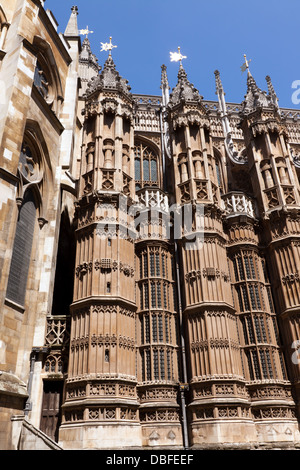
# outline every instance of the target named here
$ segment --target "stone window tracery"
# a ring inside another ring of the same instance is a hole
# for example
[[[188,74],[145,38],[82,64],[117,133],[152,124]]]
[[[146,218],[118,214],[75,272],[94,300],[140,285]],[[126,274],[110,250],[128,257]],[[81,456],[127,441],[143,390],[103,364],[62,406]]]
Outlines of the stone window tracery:
[[[237,293],[242,333],[243,333],[244,344],[243,348],[248,366],[248,371],[250,380],[262,380],[281,379],[286,376],[282,354],[279,343],[279,339],[276,335],[276,319],[272,313],[274,311],[265,259],[261,257],[253,250],[242,250],[233,257],[233,265],[235,280],[235,288]]]
[[[59,114],[63,100],[63,91],[60,76],[54,55],[50,44],[40,37],[36,35],[33,40],[33,45],[37,51],[36,56],[36,62],[33,80],[33,87],[41,96],[45,102],[56,115]]]
[[[134,148],[135,162],[135,174],[136,190],[149,186],[159,186],[159,177],[158,160],[158,156],[156,152],[151,148],[143,143],[137,142]]]
[[[143,349],[142,354],[142,381],[154,381],[173,380],[172,354],[172,350],[168,347],[162,346],[156,346]]]
[[[44,172],[44,166],[40,148],[35,136],[31,130],[26,129],[23,142],[20,151],[18,170],[19,181],[16,200],[19,212],[16,224],[16,229],[13,247],[7,287],[6,298],[20,306],[24,307],[25,297],[27,285],[27,281],[31,259],[31,253],[33,244],[36,220],[41,228],[46,221],[43,216],[42,191]]]
[[[267,380],[271,379],[278,378],[278,375],[276,369],[275,357],[271,348],[262,348],[258,349],[250,349],[246,351],[246,355],[249,368],[250,376],[250,380],[261,380],[265,379]]]
[[[256,258],[254,253],[245,252],[234,257],[233,264],[236,284],[235,286],[239,303],[240,312],[262,310],[263,308],[263,299],[262,286],[260,280],[260,275],[255,262]]]
[[[37,61],[37,62],[34,75],[34,84],[38,90],[45,100],[47,100],[49,91],[49,81],[43,68],[39,61]]]
[[[141,276],[140,281],[140,306],[142,310],[150,308],[151,309],[161,308],[167,310],[171,309],[170,298],[170,290],[175,288],[173,281],[168,279],[168,254],[162,249],[158,249],[148,248],[140,257],[140,272]]]
[[[167,276],[170,271],[168,268],[171,261],[170,253],[163,247],[159,246],[148,246],[142,250],[139,256],[141,279],[139,280],[141,297],[140,306],[141,314],[141,345],[140,349],[142,370],[142,380],[146,381],[173,380],[174,373],[173,366],[173,351],[175,346],[172,344],[173,330],[176,326],[173,323],[175,319],[173,312],[174,306],[169,298],[169,289],[173,289],[173,279],[169,279]]]

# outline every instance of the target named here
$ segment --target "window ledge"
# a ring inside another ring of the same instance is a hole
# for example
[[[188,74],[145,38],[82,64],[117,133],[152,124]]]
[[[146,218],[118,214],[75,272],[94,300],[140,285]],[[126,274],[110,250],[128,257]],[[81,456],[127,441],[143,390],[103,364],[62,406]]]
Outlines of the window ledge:
[[[14,309],[15,310],[19,311],[20,313],[24,313],[25,311],[25,307],[7,298],[5,300],[5,304],[10,307]]]

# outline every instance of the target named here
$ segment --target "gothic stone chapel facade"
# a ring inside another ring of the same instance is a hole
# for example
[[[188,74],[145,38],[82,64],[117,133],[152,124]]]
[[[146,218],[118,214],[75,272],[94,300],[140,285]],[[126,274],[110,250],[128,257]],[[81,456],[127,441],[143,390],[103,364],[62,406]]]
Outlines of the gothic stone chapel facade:
[[[111,49],[105,55],[102,67],[91,50],[88,36],[81,41],[77,7],[73,7],[64,34],[59,33],[57,22],[42,0],[5,0],[0,2],[0,326],[0,449],[208,449],[299,448],[300,360],[297,349],[300,338],[300,111],[280,108],[270,77],[266,77],[266,92],[259,88],[248,67],[244,101],[227,104],[219,72],[215,71],[217,101],[206,101],[192,85],[180,61],[176,86],[169,88],[166,66],[161,67],[161,96],[138,95],[131,92],[128,82],[118,74]]]

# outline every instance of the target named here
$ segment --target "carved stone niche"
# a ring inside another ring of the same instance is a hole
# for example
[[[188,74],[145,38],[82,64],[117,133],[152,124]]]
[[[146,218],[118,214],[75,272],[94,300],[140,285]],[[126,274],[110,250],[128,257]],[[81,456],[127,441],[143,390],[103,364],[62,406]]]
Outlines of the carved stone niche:
[[[260,165],[261,172],[263,177],[265,188],[266,189],[273,187],[274,187],[275,183],[274,182],[273,173],[271,164],[269,160],[263,160]]]
[[[115,99],[111,97],[105,97],[101,102],[102,108],[104,112],[109,113],[116,113],[118,106],[118,101]]]
[[[104,162],[103,167],[106,169],[110,169],[114,167],[114,141],[111,139],[105,139],[103,145]]]
[[[124,144],[123,143],[122,150],[122,169],[125,174],[128,175],[130,174],[130,153],[129,146]]]
[[[93,170],[94,166],[94,160],[95,144],[94,142],[90,142],[89,144],[88,142],[86,153],[86,162],[85,173],[87,173]]]
[[[288,173],[288,171],[285,160],[283,157],[277,157],[276,160],[276,165],[278,169],[278,170],[279,177],[281,184],[288,185],[290,184],[290,179]]]

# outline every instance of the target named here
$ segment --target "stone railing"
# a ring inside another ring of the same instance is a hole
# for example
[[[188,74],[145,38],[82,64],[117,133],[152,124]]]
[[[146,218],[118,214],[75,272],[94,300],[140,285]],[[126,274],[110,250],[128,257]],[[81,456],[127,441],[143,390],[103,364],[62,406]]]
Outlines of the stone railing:
[[[145,207],[151,209],[151,208],[167,212],[169,208],[169,204],[168,199],[164,192],[157,188],[145,188],[138,191],[137,193],[139,204],[140,205]]]
[[[255,213],[255,205],[252,199],[241,192],[231,192],[222,196],[223,204],[223,208],[225,211],[226,216],[242,215],[246,215],[255,218],[256,214]]]
[[[69,316],[65,315],[56,315],[52,316],[47,316],[47,330],[45,338],[45,345],[50,346],[57,346],[66,345],[69,340],[69,335],[68,326]]]

